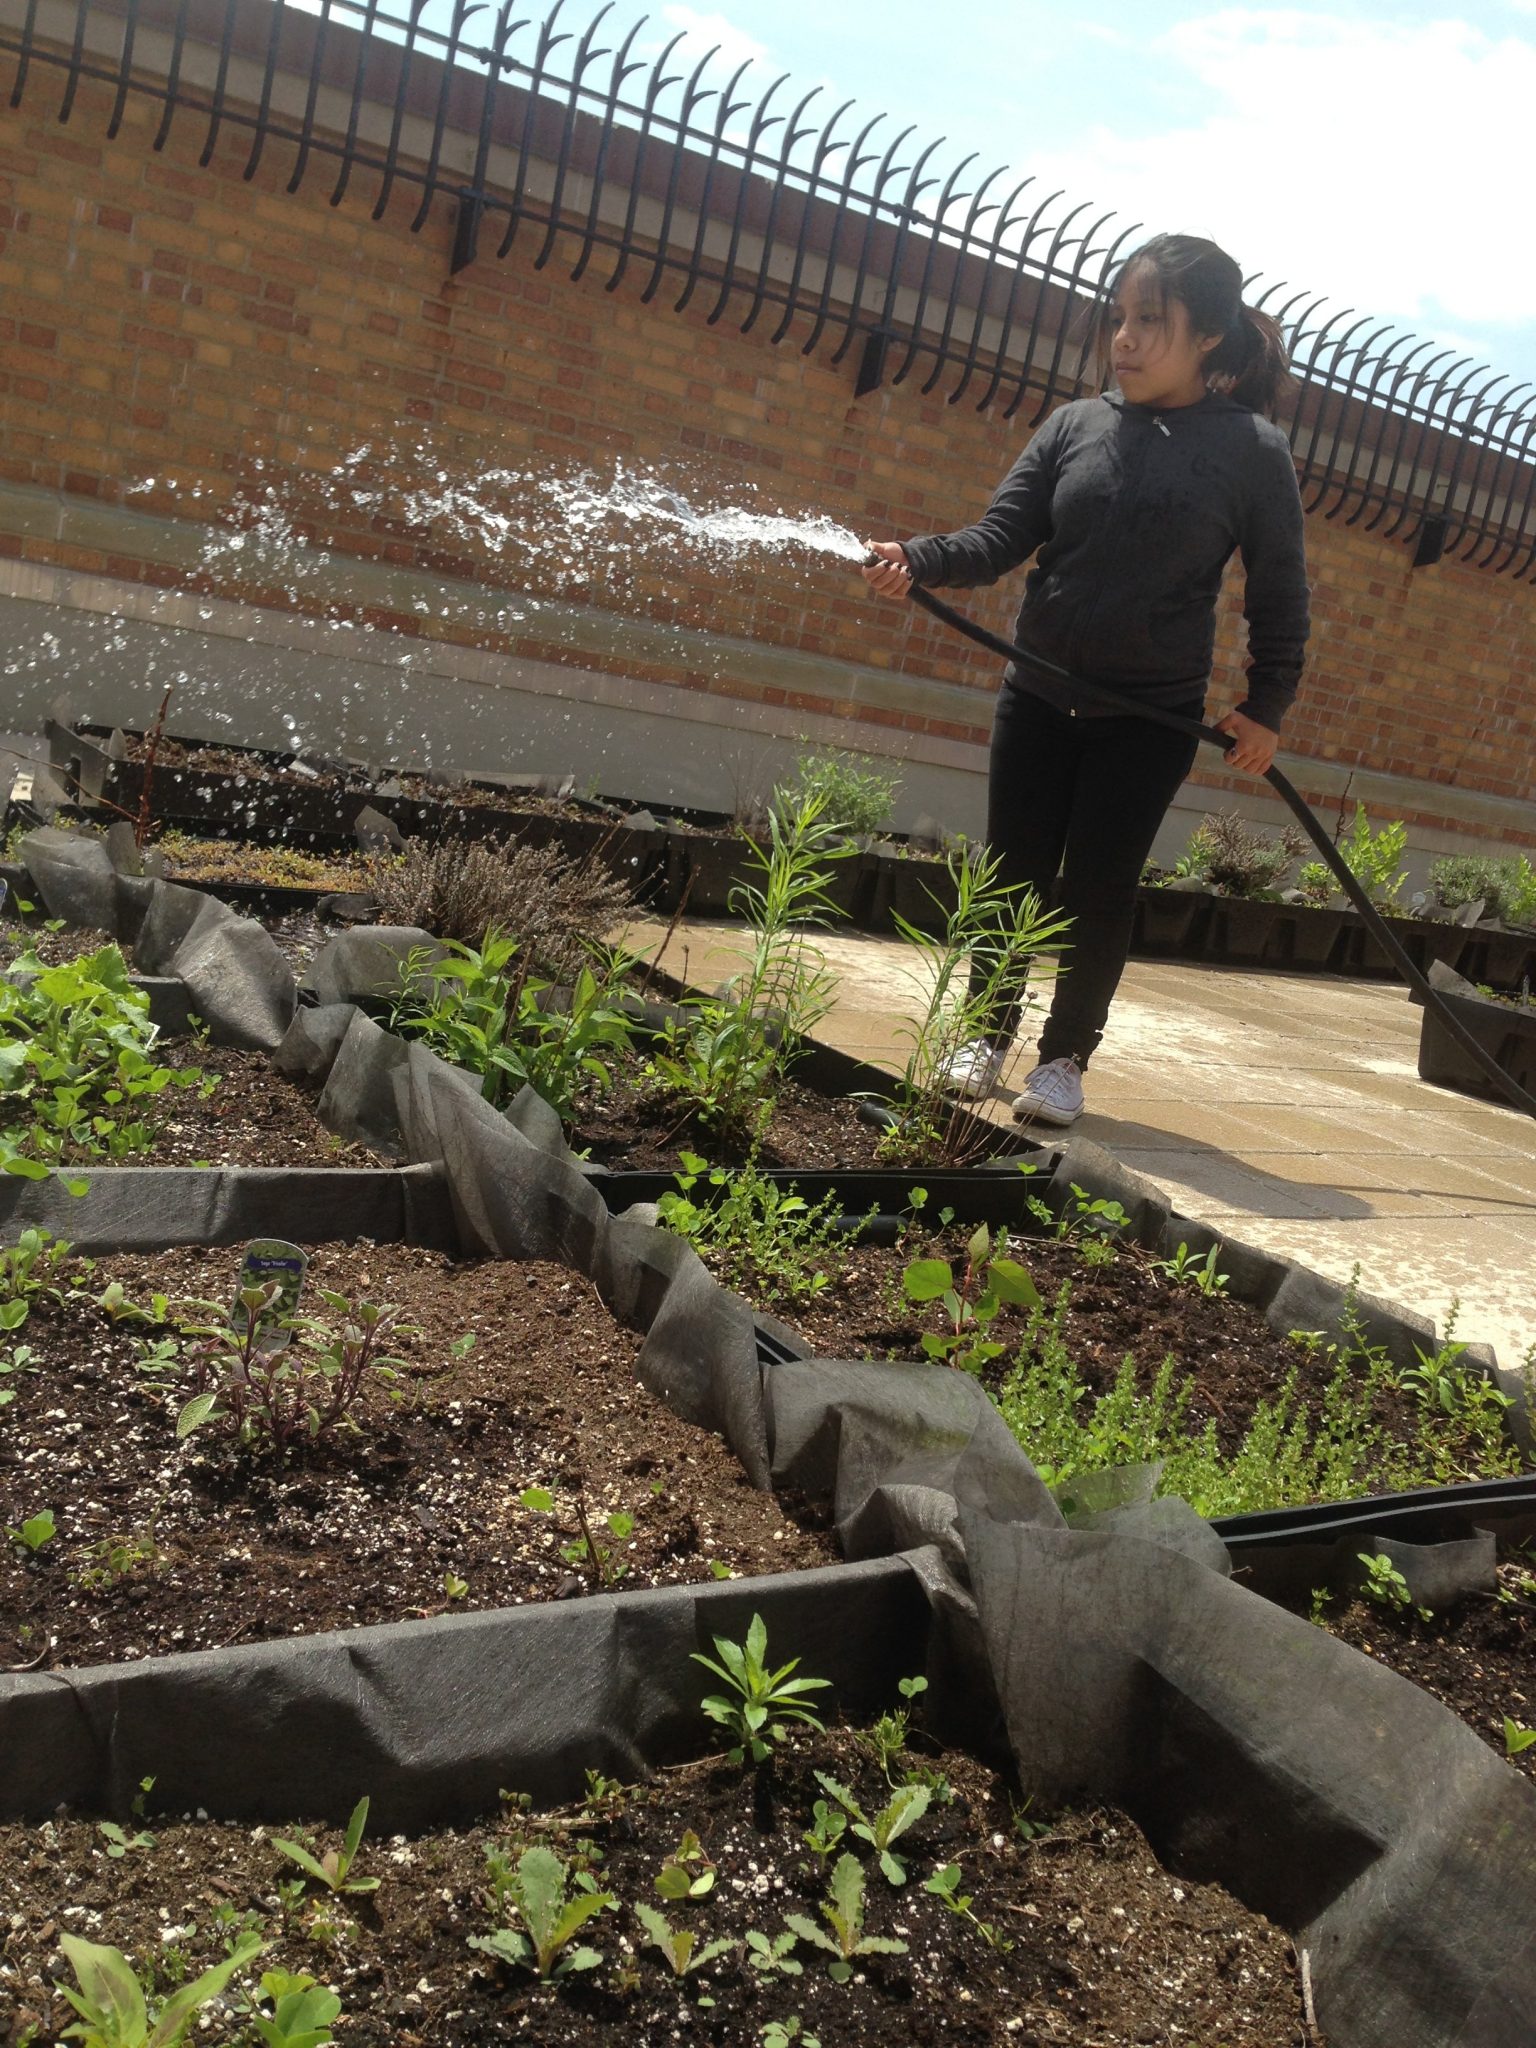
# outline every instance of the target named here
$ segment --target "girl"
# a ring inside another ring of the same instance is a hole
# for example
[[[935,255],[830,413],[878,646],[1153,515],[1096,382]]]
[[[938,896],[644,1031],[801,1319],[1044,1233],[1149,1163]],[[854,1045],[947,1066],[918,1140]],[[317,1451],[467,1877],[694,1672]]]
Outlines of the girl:
[[[930,587],[987,585],[1037,553],[1012,638],[1052,663],[1194,720],[1203,716],[1223,569],[1235,548],[1246,570],[1247,696],[1220,720],[1231,766],[1262,776],[1272,760],[1283,715],[1296,694],[1310,624],[1300,499],[1290,447],[1271,417],[1290,376],[1277,323],[1242,304],[1239,266],[1209,240],[1161,234],[1128,257],[1091,331],[1101,382],[1111,369],[1120,390],[1060,407],[1037,432],[976,524],[948,535],[874,544],[865,581],[880,596],[905,596],[914,581]],[[1011,663],[999,693],[990,755],[988,839],[1003,881],[1047,899],[1060,870],[1060,909],[1072,919],[1072,951],[1056,983],[1035,1066],[1014,1104],[1014,1115],[1067,1125],[1083,1112],[1082,1073],[1099,1043],[1128,950],[1137,885],[1157,831],[1196,754],[1198,741],[1132,715],[1105,715],[1054,677]],[[984,1037],[963,1048],[950,1070],[951,1087],[964,1098],[987,1094],[1000,1074],[1022,1007],[1022,988],[1014,988]]]

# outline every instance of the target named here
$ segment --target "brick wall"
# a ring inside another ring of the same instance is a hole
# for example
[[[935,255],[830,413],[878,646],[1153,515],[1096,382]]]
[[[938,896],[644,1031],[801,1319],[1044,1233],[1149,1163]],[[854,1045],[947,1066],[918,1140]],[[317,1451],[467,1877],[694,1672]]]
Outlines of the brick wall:
[[[183,119],[160,154],[149,147],[159,110],[130,100],[118,139],[106,142],[107,95],[87,81],[66,129],[41,94],[0,115],[0,479],[63,497],[202,525],[278,478],[306,539],[335,552],[484,584],[506,577],[509,565],[437,531],[334,509],[323,480],[360,441],[394,452],[425,434],[436,462],[471,479],[498,467],[547,474],[624,461],[666,466],[689,494],[822,513],[872,537],[948,528],[973,517],[1025,438],[1025,425],[901,387],[853,400],[852,367],[750,334],[707,324],[708,291],[678,316],[664,291],[647,307],[628,284],[609,296],[597,275],[572,285],[564,249],[539,273],[530,246],[448,278],[451,212],[442,204],[413,237],[403,199],[377,224],[360,194],[333,208],[321,176],[290,197],[277,151],[245,182],[246,140],[227,131],[207,169],[197,167],[203,133]],[[1526,803],[1536,799],[1536,590],[1452,561],[1414,572],[1401,545],[1313,516],[1308,539],[1317,592],[1312,662],[1286,743],[1316,764],[1376,769],[1416,783],[1414,822],[1435,822],[1443,789]],[[842,564],[774,561],[728,575],[687,548],[664,544],[578,586],[555,551],[511,571],[531,593],[808,655],[800,688],[778,688],[687,657],[634,662],[619,645],[598,657],[531,621],[523,632],[373,607],[364,621],[407,636],[447,638],[542,662],[613,669],[643,680],[843,721],[849,745],[984,741],[995,674],[987,660],[905,607],[872,603]],[[197,589],[199,577],[156,555],[128,518],[87,549],[56,532],[0,530],[0,554],[132,582]],[[915,710],[909,693],[839,687],[848,666],[959,686]],[[226,560],[216,588],[273,606],[306,606],[269,573],[234,579]],[[1006,628],[1019,590],[1016,580],[968,600],[984,623]],[[1240,577],[1224,599],[1220,650],[1235,672],[1241,653]],[[1196,779],[1213,792],[1245,785],[1203,770]],[[1536,830],[1509,829],[1502,839],[1536,845]]]

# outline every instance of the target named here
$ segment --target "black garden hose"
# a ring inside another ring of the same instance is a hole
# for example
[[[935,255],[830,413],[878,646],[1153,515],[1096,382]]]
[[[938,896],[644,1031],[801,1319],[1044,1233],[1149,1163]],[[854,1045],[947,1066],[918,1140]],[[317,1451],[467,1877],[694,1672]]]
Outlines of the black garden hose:
[[[1361,915],[1369,932],[1459,1045],[1514,1107],[1536,1118],[1536,1098],[1518,1084],[1464,1026],[1410,958],[1373,905],[1315,815],[1281,771],[1272,765],[1263,775],[1300,822],[1345,895]],[[944,624],[993,653],[1070,685],[1086,698],[1116,712],[1141,717],[1227,751],[1237,742],[1216,728],[1141,702],[1103,683],[1082,678],[1011,643],[978,624],[915,583],[908,590],[911,600]],[[877,566],[881,558],[871,555],[865,566]]]

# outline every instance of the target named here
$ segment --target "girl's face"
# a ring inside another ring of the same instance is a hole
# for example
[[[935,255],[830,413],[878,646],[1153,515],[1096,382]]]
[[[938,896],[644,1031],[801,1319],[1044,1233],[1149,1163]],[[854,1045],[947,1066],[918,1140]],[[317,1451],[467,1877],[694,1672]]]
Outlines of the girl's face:
[[[1194,404],[1205,396],[1207,388],[1202,366],[1205,356],[1220,342],[1220,335],[1196,337],[1192,332],[1188,310],[1176,297],[1160,298],[1154,278],[1139,268],[1120,280],[1115,296],[1112,348],[1113,371],[1127,401],[1166,410]]]

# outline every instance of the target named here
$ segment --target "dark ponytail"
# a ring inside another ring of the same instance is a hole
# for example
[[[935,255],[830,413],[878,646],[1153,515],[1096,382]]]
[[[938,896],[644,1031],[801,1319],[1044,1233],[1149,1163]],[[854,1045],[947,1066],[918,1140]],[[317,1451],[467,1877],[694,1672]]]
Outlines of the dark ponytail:
[[[1160,234],[1129,254],[1093,314],[1089,337],[1101,383],[1109,383],[1115,319],[1114,304],[1119,284],[1132,270],[1167,304],[1174,299],[1186,307],[1194,335],[1218,334],[1222,338],[1205,357],[1203,366],[1208,386],[1253,410],[1272,417],[1293,381],[1279,323],[1270,315],[1242,303],[1242,275],[1237,263],[1212,241],[1192,236]]]

